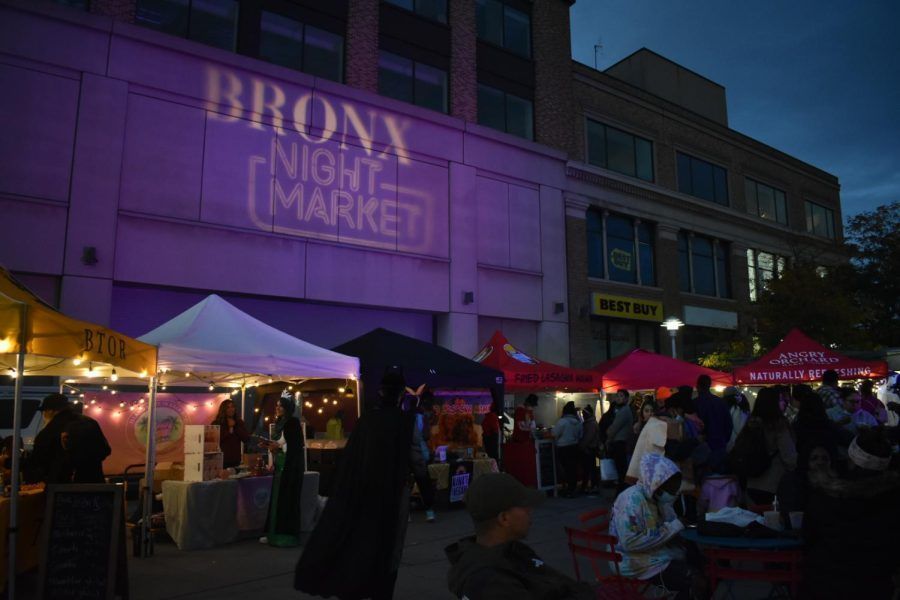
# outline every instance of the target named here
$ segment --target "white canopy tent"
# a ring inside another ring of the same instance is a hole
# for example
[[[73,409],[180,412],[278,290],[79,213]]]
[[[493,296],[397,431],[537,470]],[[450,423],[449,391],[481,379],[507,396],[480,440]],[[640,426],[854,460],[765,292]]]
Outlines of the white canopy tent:
[[[359,358],[339,354],[293,337],[241,311],[217,295],[211,296],[137,339],[158,348],[158,385],[207,385],[240,388],[242,414],[245,388],[276,381],[303,379],[357,379],[359,374]],[[153,470],[155,462],[156,410],[155,392],[149,405],[144,516],[143,524],[149,523]],[[142,544],[146,555],[148,546],[147,529],[142,526]]]

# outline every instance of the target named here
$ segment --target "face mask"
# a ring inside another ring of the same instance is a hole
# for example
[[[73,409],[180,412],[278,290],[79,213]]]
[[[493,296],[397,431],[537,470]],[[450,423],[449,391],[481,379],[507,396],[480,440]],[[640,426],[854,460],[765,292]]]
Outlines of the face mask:
[[[661,492],[659,497],[659,501],[664,504],[670,504],[674,503],[677,498],[677,496],[665,491]]]

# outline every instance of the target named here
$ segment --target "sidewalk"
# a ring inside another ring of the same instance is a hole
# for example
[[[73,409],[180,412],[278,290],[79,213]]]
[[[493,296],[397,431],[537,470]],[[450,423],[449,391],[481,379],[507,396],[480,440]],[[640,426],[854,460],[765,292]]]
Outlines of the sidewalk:
[[[157,543],[154,556],[148,559],[129,558],[130,593],[133,600],[188,598],[200,600],[246,599],[251,597],[312,598],[293,590],[293,570],[301,551],[297,549],[277,549],[249,540],[204,551],[181,552],[171,543]],[[455,597],[447,590],[446,580],[449,564],[443,553],[444,547],[473,532],[471,521],[463,508],[438,513],[437,523],[425,523],[423,511],[414,512],[409,527],[395,594],[397,600],[445,599],[451,600]],[[534,511],[532,528],[527,542],[548,564],[574,576],[563,527],[577,523],[576,514],[602,506],[609,506],[613,492],[607,491],[604,495],[571,499],[551,498]]]

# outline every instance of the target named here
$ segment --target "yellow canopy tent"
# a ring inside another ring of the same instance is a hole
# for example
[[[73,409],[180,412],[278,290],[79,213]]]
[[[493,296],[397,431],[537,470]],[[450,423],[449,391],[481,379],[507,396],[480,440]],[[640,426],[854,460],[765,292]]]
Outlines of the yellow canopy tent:
[[[12,277],[5,268],[0,267],[0,364],[1,374],[15,377],[11,495],[9,522],[9,590],[12,598],[16,560],[16,534],[19,480],[19,432],[21,428],[21,392],[23,376],[36,375],[71,377],[81,379],[114,380],[118,377],[147,378],[152,394],[155,390],[154,382],[157,368],[157,348],[96,324],[71,318],[50,307]]]

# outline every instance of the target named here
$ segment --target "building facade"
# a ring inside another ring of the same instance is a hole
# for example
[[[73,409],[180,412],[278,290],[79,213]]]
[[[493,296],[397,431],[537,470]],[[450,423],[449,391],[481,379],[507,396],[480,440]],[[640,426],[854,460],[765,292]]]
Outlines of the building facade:
[[[724,88],[643,49],[603,73],[571,61],[569,0],[0,0],[0,221],[0,261],[47,300],[69,314],[139,335],[214,292],[260,319],[315,344],[331,347],[379,326],[437,343],[471,357],[496,328],[523,350],[549,361],[586,367],[635,347],[668,350],[662,318],[675,315],[687,324],[678,336],[679,355],[692,359],[753,328],[745,310],[755,293],[793,254],[810,251],[825,265],[842,261],[838,179],[728,128]]]
[[[0,213],[4,224],[0,260],[44,298],[67,313],[140,335],[214,292],[267,323],[329,348],[379,326],[431,341],[472,357],[495,329],[501,329],[524,350],[563,363],[568,361],[564,153],[535,140],[535,56],[541,55],[541,35],[531,36],[531,11],[544,10],[542,2],[429,2],[224,0],[176,3],[148,0],[29,2],[0,2],[0,79],[6,92],[0,100]],[[567,2],[545,1],[564,16]]]
[[[798,255],[826,266],[847,260],[840,248],[841,218],[838,181],[835,177],[728,128],[724,88],[644,48],[601,73],[578,63],[573,66],[574,111],[566,193],[571,355],[573,366],[587,367],[637,347],[670,353],[668,334],[659,324],[667,317],[676,317],[685,324],[677,335],[678,356],[691,361],[755,330],[747,309],[768,280]]]

